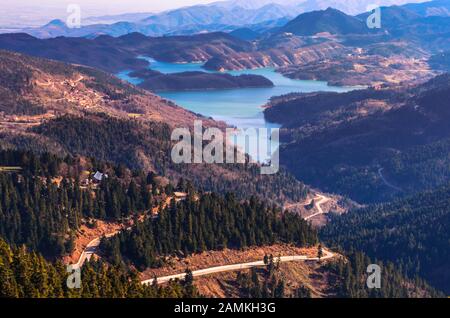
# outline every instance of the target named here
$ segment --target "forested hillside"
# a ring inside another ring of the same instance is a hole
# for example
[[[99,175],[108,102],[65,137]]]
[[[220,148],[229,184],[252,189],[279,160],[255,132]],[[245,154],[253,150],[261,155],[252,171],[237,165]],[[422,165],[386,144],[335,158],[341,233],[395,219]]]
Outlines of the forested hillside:
[[[264,77],[259,75],[246,75],[246,74],[235,76],[229,74],[198,72],[185,72],[173,74],[163,74],[159,72],[150,70],[139,72],[133,72],[129,75],[144,80],[138,86],[148,90],[160,92],[165,91],[201,90],[210,89],[229,89],[250,88],[273,87],[274,85],[271,81]]]
[[[272,106],[265,111],[267,119],[284,124],[283,134],[288,143],[281,149],[281,162],[300,179],[323,190],[347,195],[356,201],[363,203],[378,202],[440,186],[450,181],[448,166],[450,162],[449,151],[450,130],[448,124],[449,117],[448,104],[450,93],[450,75],[442,75],[420,85],[394,88],[371,89],[340,94],[330,93],[285,96],[274,99]]]
[[[86,219],[109,220],[117,220],[149,210],[156,204],[156,199],[151,195],[165,190],[156,185],[153,175],[134,173],[123,167],[114,166],[92,160],[92,162],[69,157],[63,160],[48,154],[44,154],[40,157],[30,153],[11,151],[0,152],[0,235],[9,243],[16,246],[24,244],[34,251],[38,251],[48,257],[59,257],[72,252],[76,231]],[[108,178],[104,178],[101,183],[85,185],[82,177],[91,178],[92,173],[85,170],[89,166],[108,173]],[[12,171],[8,172],[1,169],[12,165]]]
[[[307,187],[285,171],[273,176],[261,175],[259,166],[255,164],[209,165],[174,164],[171,159],[171,132],[174,127],[180,127],[192,129],[194,120],[202,120],[204,125],[225,128],[225,124],[194,114],[158,97],[119,80],[111,75],[89,68],[40,59],[0,50],[0,81],[5,83],[0,89],[0,96],[4,97],[0,102],[0,120],[1,124],[0,137],[2,141],[0,149],[22,149],[37,152],[48,152],[74,156],[81,155],[125,165],[134,170],[150,171],[168,178],[176,185],[180,176],[190,179],[199,190],[221,192],[234,191],[244,199],[256,193],[261,198],[282,204],[287,201],[296,202],[303,200],[308,192]]]
[[[333,297],[344,298],[414,298],[443,297],[444,295],[419,279],[409,280],[391,263],[375,262],[362,253],[351,253],[346,258],[318,265],[319,273],[327,272],[327,285],[326,292]],[[289,269],[277,262],[277,257],[271,255],[265,257],[266,267],[261,269],[253,269],[248,273],[238,273],[235,284],[240,297],[257,298],[280,298],[284,297],[301,298],[313,298],[312,288],[316,286],[294,282],[286,278]],[[366,271],[368,264],[378,263],[382,269],[380,289],[367,289],[367,275]]]
[[[198,294],[190,281],[173,282],[165,287],[150,285],[145,286],[141,284],[135,272],[128,272],[119,267],[114,267],[102,262],[91,262],[83,267],[81,275],[81,289],[69,289],[66,282],[68,274],[65,266],[59,262],[52,264],[36,253],[30,253],[24,247],[16,248],[11,248],[0,237],[0,297],[5,298],[169,298],[196,297]]]
[[[420,298],[437,297],[445,297],[443,293],[430,286],[427,282],[419,278],[409,279],[407,277],[395,263],[378,261],[374,258],[370,258],[363,252],[348,252],[348,259],[326,264],[325,267],[332,273],[336,275],[335,287],[336,296],[342,298],[405,298],[416,297]],[[370,264],[377,264],[381,269],[381,289],[367,289],[367,269]]]
[[[252,195],[278,203],[289,201],[298,202],[305,198],[309,190],[303,183],[297,180],[283,169],[276,175],[260,175],[260,167],[256,164],[228,164],[224,165],[196,164],[174,164],[171,157],[170,127],[164,124],[111,118],[103,115],[91,115],[82,117],[65,116],[43,123],[32,131],[51,140],[51,145],[60,145],[55,149],[62,149],[66,153],[74,155],[78,154],[125,165],[133,169],[148,171],[152,171],[159,175],[167,177],[177,184],[179,177],[191,180],[198,189],[206,191],[213,191],[218,193],[235,192],[242,199],[247,198]],[[12,141],[16,146],[30,148],[29,141],[19,137]],[[39,144],[32,149],[39,152]]]
[[[363,251],[369,256],[382,260],[393,262],[398,270],[413,278],[417,276],[424,278],[433,286],[444,291],[449,292],[450,277],[447,272],[450,264],[450,185],[440,189],[415,195],[409,198],[381,205],[370,206],[364,209],[352,211],[345,215],[333,218],[331,222],[321,231],[321,236],[329,245],[341,247],[346,251],[356,250]]]
[[[294,214],[284,213],[274,207],[270,207],[254,198],[241,203],[234,195],[230,194],[223,197],[213,194],[205,194],[196,201],[192,193],[188,200],[173,204],[160,212],[157,218],[147,218],[144,222],[136,224],[130,231],[125,231],[112,238],[103,240],[102,249],[108,260],[115,264],[130,262],[142,269],[161,265],[163,257],[176,253],[190,254],[210,250],[219,250],[225,248],[241,249],[246,247],[270,245],[281,242],[295,244],[299,246],[309,246],[317,244],[317,235],[310,225],[299,216]]]

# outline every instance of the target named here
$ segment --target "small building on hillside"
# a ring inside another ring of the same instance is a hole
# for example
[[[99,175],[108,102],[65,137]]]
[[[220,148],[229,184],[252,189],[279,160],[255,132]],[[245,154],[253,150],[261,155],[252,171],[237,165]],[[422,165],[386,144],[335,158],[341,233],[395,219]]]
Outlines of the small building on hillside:
[[[99,183],[104,179],[109,177],[107,176],[109,175],[105,174],[102,173],[98,171],[94,174],[93,179],[93,181]]]

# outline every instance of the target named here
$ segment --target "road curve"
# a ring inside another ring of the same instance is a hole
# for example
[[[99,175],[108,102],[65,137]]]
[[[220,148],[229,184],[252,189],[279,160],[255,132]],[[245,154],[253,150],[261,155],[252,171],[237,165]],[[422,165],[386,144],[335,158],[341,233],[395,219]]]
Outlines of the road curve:
[[[326,214],[323,210],[321,206],[321,205],[326,203],[331,200],[331,199],[323,195],[318,194],[317,197],[314,198],[314,200],[319,199],[319,201],[315,202],[315,205],[318,211],[318,212],[304,218],[305,220],[309,220],[317,215]]]
[[[72,265],[75,268],[81,268],[84,264],[85,262],[90,260],[92,256],[96,253],[101,242],[101,239],[103,236],[96,238],[89,242],[85,249],[83,251],[79,258],[77,263]],[[163,205],[164,209],[171,201],[174,197],[170,195],[165,201]],[[104,237],[109,238],[114,236],[121,232],[121,230],[117,231],[115,231],[115,232],[104,235]],[[129,227],[124,229],[128,231],[132,229]],[[82,76],[77,82],[78,82],[84,79]],[[159,207],[156,207],[154,211],[158,211]]]
[[[233,271],[238,271],[248,269],[255,267],[262,267],[267,265],[262,261],[256,261],[254,262],[244,263],[228,265],[213,267],[192,272],[194,277],[197,277],[217,273]],[[279,258],[281,263],[287,262],[300,261],[319,261],[318,257],[309,257],[302,255],[298,255],[294,256],[285,256],[273,258],[276,262]],[[157,283],[161,284],[169,282],[170,280],[179,279],[185,279],[185,273],[172,275],[161,277],[157,277]],[[324,256],[320,259],[323,260],[332,258],[336,255],[333,252],[323,249]],[[143,284],[153,284],[154,278],[140,282]]]
[[[101,242],[101,237],[97,237],[88,243],[88,244],[80,256],[77,263],[72,265],[75,268],[81,268],[84,264],[85,262],[90,260],[92,256],[96,253]],[[118,232],[110,233],[111,234],[106,234],[105,237],[109,238],[116,235],[119,231]]]

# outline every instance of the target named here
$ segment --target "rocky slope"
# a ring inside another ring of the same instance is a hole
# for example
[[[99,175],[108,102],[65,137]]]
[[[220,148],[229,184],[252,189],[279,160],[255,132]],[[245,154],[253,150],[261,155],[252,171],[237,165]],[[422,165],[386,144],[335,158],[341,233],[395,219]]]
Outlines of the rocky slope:
[[[2,121],[10,122],[12,127],[19,129],[40,123],[45,119],[55,118],[60,114],[80,115],[88,113],[103,113],[113,117],[122,118],[136,117],[157,122],[170,122],[172,126],[183,125],[190,125],[198,116],[170,103],[151,93],[141,90],[110,75],[91,68],[69,65],[31,57],[6,51],[0,51],[0,86]],[[15,121],[15,116],[28,116],[26,125],[21,125],[20,121]]]
[[[346,54],[352,52],[352,48],[347,48],[336,42],[327,42],[297,48],[285,47],[276,47],[259,51],[257,50],[249,52],[240,52],[232,53],[226,56],[215,56],[207,61],[205,68],[213,70],[236,70],[257,68],[266,67],[279,67],[296,64],[304,64],[319,61],[325,59],[332,59]]]

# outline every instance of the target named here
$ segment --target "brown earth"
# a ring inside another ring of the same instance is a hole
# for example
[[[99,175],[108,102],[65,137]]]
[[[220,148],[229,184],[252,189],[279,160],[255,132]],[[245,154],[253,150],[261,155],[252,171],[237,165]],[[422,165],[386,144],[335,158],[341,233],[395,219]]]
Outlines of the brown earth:
[[[0,75],[6,80],[14,75],[21,79],[0,88],[0,96],[6,100],[0,104],[0,127],[2,131],[9,131],[24,132],[29,128],[36,126],[47,120],[51,120],[62,114],[82,115],[86,113],[104,113],[114,117],[126,119],[133,118],[137,120],[146,121],[164,122],[174,127],[191,127],[195,119],[202,119],[205,126],[211,125],[224,127],[224,123],[219,123],[199,116],[153,94],[147,91],[135,87],[108,74],[93,69],[30,57],[16,53],[0,51]],[[35,107],[39,107],[39,114],[26,114],[19,112],[15,112],[13,107],[17,104],[27,104],[26,112]]]
[[[423,82],[439,74],[430,68],[425,58],[409,58],[402,56],[395,56],[385,57],[377,55],[367,55],[363,53],[361,54],[350,54],[345,56],[341,56],[337,59],[326,59],[282,67],[278,71],[289,78],[307,80],[320,80],[329,82],[331,85],[344,86],[378,86],[387,84],[392,85],[397,85],[405,83],[412,83]]]
[[[356,206],[356,203],[352,202],[346,202],[342,196],[329,194],[324,194],[329,200],[321,205],[322,209],[325,213],[320,215],[315,216],[309,219],[313,226],[318,227],[324,226],[328,222],[328,218],[327,213],[332,213],[343,214],[347,212],[351,208]],[[318,192],[311,192],[305,200],[301,202],[288,203],[283,206],[283,209],[292,212],[300,214],[301,216],[305,218],[319,212],[316,206],[312,204],[312,201],[315,197],[317,201],[317,194],[321,194]]]
[[[67,264],[74,264],[78,262],[80,256],[83,251],[91,241],[99,237],[102,237],[108,234],[115,233],[123,229],[126,226],[117,222],[109,222],[98,220],[96,220],[96,224],[95,228],[88,227],[86,224],[81,225],[80,229],[77,232],[77,236],[75,240],[75,246],[72,254],[63,258],[63,262]]]
[[[306,255],[312,257],[316,257],[317,253],[317,247],[305,248],[301,248],[285,244],[277,244],[277,245],[261,247],[250,248],[242,250],[237,250],[225,249],[221,251],[210,251],[192,255],[185,258],[177,257],[168,257],[167,260],[168,265],[164,267],[155,269],[148,269],[141,274],[141,280],[151,279],[153,277],[159,277],[182,273],[188,268],[193,271],[217,266],[251,262],[255,261],[259,261],[263,259],[265,255],[269,255],[271,254],[275,257],[279,256]]]
[[[286,285],[285,287],[286,297],[290,297],[297,288],[304,286],[310,290],[313,298],[333,297],[333,274],[323,268],[325,262],[320,263],[316,262],[290,262],[280,264],[279,273],[285,279]],[[200,293],[206,297],[213,298],[240,298],[239,287],[236,283],[238,272],[228,272],[224,273],[219,273],[206,276],[197,277],[194,282]],[[250,273],[250,270],[245,270],[240,273]]]

